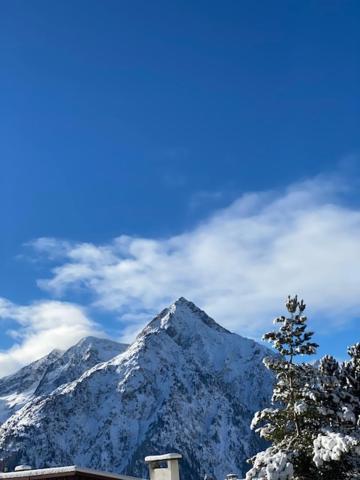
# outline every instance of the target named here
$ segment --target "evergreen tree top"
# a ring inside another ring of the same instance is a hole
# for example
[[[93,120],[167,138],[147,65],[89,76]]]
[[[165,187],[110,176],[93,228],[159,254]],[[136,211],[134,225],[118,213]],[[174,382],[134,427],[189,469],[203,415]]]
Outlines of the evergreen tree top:
[[[316,343],[310,341],[314,333],[311,331],[306,331],[307,325],[307,317],[303,313],[305,310],[306,306],[303,300],[299,301],[296,294],[293,298],[289,295],[285,304],[290,316],[279,316],[273,322],[280,325],[278,331],[269,332],[264,335],[263,339],[272,343],[275,349],[284,357],[289,356],[289,361],[292,362],[293,358],[298,355],[310,355],[315,353],[318,346]]]

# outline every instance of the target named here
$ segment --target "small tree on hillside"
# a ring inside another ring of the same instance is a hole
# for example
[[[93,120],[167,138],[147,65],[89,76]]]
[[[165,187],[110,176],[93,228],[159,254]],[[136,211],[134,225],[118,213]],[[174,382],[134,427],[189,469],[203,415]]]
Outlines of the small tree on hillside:
[[[247,474],[246,479],[289,479],[294,477],[305,479],[312,478],[311,466],[312,454],[313,426],[316,416],[315,406],[312,400],[312,387],[314,372],[313,366],[295,363],[296,357],[315,354],[318,345],[311,341],[314,332],[307,331],[307,319],[304,314],[305,306],[303,300],[299,301],[296,295],[292,299],[289,295],[286,305],[289,315],[276,318],[273,322],[279,326],[279,330],[268,333],[262,338],[272,343],[280,355],[276,357],[266,358],[264,362],[267,367],[275,373],[276,379],[272,400],[274,407],[256,413],[251,426],[266,440],[270,441],[273,445],[268,449],[252,458],[253,467]]]

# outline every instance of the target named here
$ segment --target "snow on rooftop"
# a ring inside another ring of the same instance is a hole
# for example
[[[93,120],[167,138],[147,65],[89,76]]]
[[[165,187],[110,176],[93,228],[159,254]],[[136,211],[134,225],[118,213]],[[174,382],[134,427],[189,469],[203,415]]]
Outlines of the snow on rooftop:
[[[100,471],[81,467],[79,467],[73,466],[56,467],[39,469],[17,471],[2,473],[0,473],[0,479],[24,478],[35,477],[45,477],[43,478],[55,477],[64,475],[79,474],[89,475],[108,478],[110,479],[125,480],[140,480],[136,477]]]

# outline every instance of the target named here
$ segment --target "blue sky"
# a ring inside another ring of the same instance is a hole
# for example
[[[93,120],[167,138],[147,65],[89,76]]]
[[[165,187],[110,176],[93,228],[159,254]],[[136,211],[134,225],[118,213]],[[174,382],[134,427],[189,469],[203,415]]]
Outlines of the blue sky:
[[[56,346],[63,348],[89,332],[130,339],[155,312],[184,294],[230,329],[257,338],[270,327],[272,316],[283,311],[283,296],[296,292],[305,297],[322,350],[344,358],[346,345],[359,339],[360,283],[360,217],[358,181],[360,113],[360,62],[359,1],[202,2],[174,1],[10,1],[0,2],[1,173],[0,192],[2,231],[0,238],[0,313],[4,333],[0,340],[0,373],[7,373]]]

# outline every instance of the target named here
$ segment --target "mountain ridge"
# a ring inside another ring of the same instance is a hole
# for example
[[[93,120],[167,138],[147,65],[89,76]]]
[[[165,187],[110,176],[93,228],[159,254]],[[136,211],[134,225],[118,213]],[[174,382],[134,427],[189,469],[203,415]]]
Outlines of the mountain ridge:
[[[256,437],[249,427],[252,414],[270,401],[272,380],[261,359],[271,352],[254,341],[230,332],[222,327],[191,302],[181,298],[154,318],[125,350],[107,361],[95,364],[73,380],[58,387],[50,393],[34,398],[11,416],[0,428],[0,454],[9,464],[26,463],[39,467],[72,464],[116,472],[142,476],[147,474],[143,461],[145,455],[175,450],[183,454],[182,472],[191,480],[207,473],[219,478],[232,470],[242,474],[246,469],[245,460],[263,446],[263,442]]]
[[[76,378],[84,371],[92,366],[104,361],[108,360],[118,353],[126,349],[128,345],[118,343],[108,339],[87,336],[65,351],[55,349],[43,357],[23,367],[13,374],[0,378],[0,422],[3,422],[33,398],[51,392],[63,384],[68,382]]]

